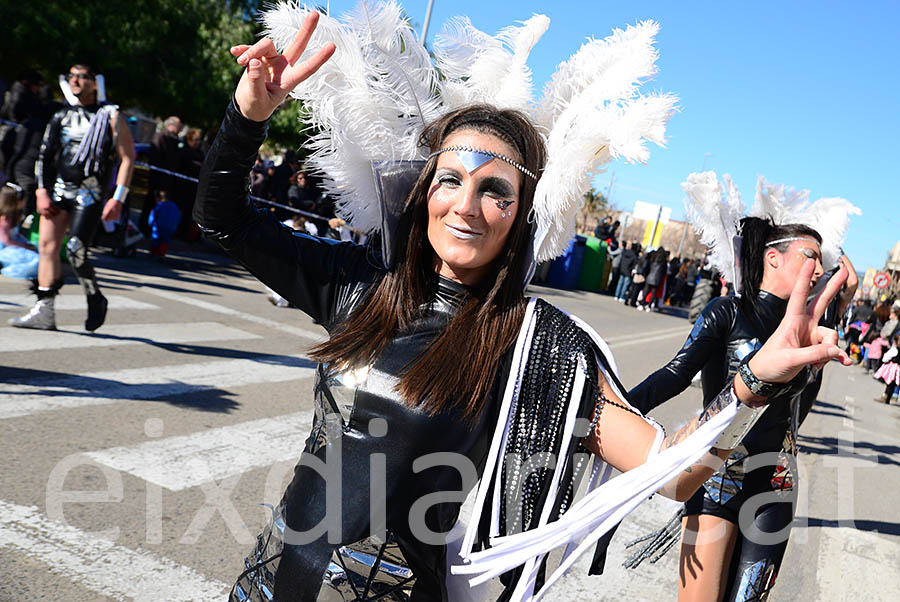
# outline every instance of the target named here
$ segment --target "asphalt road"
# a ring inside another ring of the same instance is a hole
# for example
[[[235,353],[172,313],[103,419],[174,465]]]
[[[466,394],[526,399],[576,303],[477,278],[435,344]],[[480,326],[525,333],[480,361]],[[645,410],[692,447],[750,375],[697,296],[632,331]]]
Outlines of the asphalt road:
[[[83,332],[84,308],[80,288],[71,277],[57,304],[58,333],[0,328],[0,582],[0,600],[156,600],[177,601],[222,600],[267,516],[266,503],[276,503],[309,429],[313,367],[303,354],[324,332],[301,312],[269,305],[259,283],[226,258],[216,253],[184,252],[159,265],[143,253],[129,260],[98,256],[101,286],[111,301],[107,323],[93,335]],[[829,365],[820,397],[801,433],[801,481],[797,521],[772,601],[896,600],[900,573],[900,445],[900,409],[872,402],[882,388],[858,368],[844,368]],[[682,316],[636,312],[605,296],[535,287],[530,291],[584,318],[611,344],[625,385],[632,386],[672,356],[691,327]],[[589,578],[581,565],[568,574],[549,598],[561,600],[676,600],[677,553],[629,572],[621,567],[625,542],[662,525],[673,512],[673,504],[656,495],[625,521],[613,541],[606,576]],[[699,389],[691,388],[656,412],[670,432],[699,410]],[[19,314],[31,304],[22,282],[0,278],[0,321]]]

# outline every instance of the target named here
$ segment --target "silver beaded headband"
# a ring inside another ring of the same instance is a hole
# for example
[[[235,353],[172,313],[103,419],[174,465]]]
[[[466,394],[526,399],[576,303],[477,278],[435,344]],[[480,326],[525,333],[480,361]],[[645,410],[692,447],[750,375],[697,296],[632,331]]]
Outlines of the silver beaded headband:
[[[791,242],[795,241],[804,240],[818,244],[820,243],[814,239],[810,238],[801,236],[795,237],[790,237],[779,239],[766,243],[765,247],[774,246],[783,243],[787,242]]]
[[[495,158],[503,161],[511,165],[534,180],[538,179],[534,173],[519,163],[501,154],[490,151],[462,145],[452,146],[441,148],[431,153],[428,157],[429,159],[448,151],[459,151],[482,155],[472,166],[466,165],[467,169],[470,173],[491,159]]]

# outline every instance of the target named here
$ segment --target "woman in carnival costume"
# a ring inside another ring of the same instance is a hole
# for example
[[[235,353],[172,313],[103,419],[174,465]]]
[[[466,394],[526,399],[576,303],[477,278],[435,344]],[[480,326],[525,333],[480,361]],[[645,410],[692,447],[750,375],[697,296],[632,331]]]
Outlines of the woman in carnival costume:
[[[269,38],[231,50],[245,70],[202,171],[194,216],[204,230],[267,285],[325,326],[330,339],[317,347],[316,420],[292,480],[232,591],[232,600],[453,600],[486,599],[482,585],[502,574],[502,600],[539,599],[573,562],[634,507],[658,490],[683,500],[709,476],[709,448],[732,450],[759,413],[761,387],[780,389],[808,364],[838,356],[836,332],[818,330],[813,322],[847,275],[839,275],[807,311],[805,285],[797,289],[782,328],[753,359],[744,379],[736,378],[704,413],[671,437],[626,403],[607,344],[582,321],[523,292],[535,263],[560,255],[569,239],[591,169],[616,156],[645,160],[644,138],[660,142],[672,97],[636,95],[636,82],[653,73],[655,24],[647,23],[590,43],[560,68],[541,104],[531,107],[529,73],[523,62],[549,21],[540,15],[492,39],[462,20],[435,49],[437,69],[394,3],[388,3],[357,10],[343,23],[293,4],[276,6],[266,16]],[[313,161],[339,196],[338,211],[355,227],[378,235],[381,249],[316,238],[289,230],[247,202],[247,178],[271,115],[290,93],[302,100],[318,133],[312,138]],[[472,489],[476,495],[466,527],[459,520],[461,503]],[[547,553],[564,547],[558,567],[547,567]],[[588,478],[587,494],[576,497],[581,477]],[[627,473],[609,480],[613,466]]]
[[[839,251],[851,214],[860,212],[844,199],[828,198],[809,204],[807,191],[796,192],[758,180],[756,204],[745,218],[739,194],[727,174],[723,188],[714,172],[692,174],[684,184],[688,214],[703,241],[710,246],[712,263],[734,284],[740,295],[716,298],[705,307],[683,347],[671,361],[630,391],[631,402],[645,413],[681,393],[700,372],[704,402],[710,402],[772,335],[784,318],[791,294],[802,279],[812,288],[830,267],[841,265],[840,273],[849,273],[853,267]],[[786,547],[797,495],[792,490],[791,473],[796,474],[796,432],[821,384],[821,367],[809,367],[800,372],[790,385],[772,397],[768,409],[719,470],[689,499],[682,511],[626,564],[635,567],[643,558],[667,551],[682,533],[679,575],[679,601],[763,601],[773,585]],[[854,295],[857,281],[855,277],[843,290],[828,314],[840,316]],[[812,260],[817,267],[811,275],[803,271]]]

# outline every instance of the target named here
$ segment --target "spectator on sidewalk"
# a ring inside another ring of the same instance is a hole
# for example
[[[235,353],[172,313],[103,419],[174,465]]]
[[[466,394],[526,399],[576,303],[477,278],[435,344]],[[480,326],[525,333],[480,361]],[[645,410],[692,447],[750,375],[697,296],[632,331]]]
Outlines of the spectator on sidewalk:
[[[861,355],[859,347],[861,337],[865,336],[875,319],[874,311],[871,300],[867,299],[863,299],[860,304],[853,310],[848,321],[848,326],[845,337],[847,345],[845,349],[849,356],[855,351],[858,356]]]
[[[17,228],[21,215],[21,209],[24,204],[21,189],[14,185],[7,184],[0,187],[0,269],[1,275],[11,278],[32,280],[37,277],[39,258],[36,248],[17,232]]]
[[[44,84],[43,76],[35,70],[27,70],[22,73],[5,96],[2,108],[0,108],[0,118],[17,123],[17,126],[0,125],[0,170],[5,172],[8,179],[22,189],[24,201],[23,215],[28,219],[35,211],[35,196],[36,184],[34,168],[40,149],[41,142],[46,125],[55,109],[50,94],[49,87]]]
[[[627,298],[625,304],[633,307],[637,307],[637,302],[644,287],[646,282],[646,277],[649,271],[650,265],[651,253],[647,252],[639,252],[636,265],[633,274],[632,283],[627,294]]]
[[[181,166],[180,133],[184,127],[180,118],[174,115],[166,118],[162,125],[162,129],[153,135],[148,156],[148,161],[151,165],[177,173]],[[162,190],[176,194],[180,189],[181,184],[174,176],[155,170],[151,170],[149,176],[148,194],[143,205],[138,226],[145,235],[149,235],[149,216],[156,203],[156,192]]]
[[[173,199],[180,210],[181,218],[178,229],[179,237],[192,241],[199,239],[200,233],[190,216],[192,212],[194,200],[197,192],[197,186],[196,182],[182,179],[178,179],[178,187]],[[194,178],[198,178],[205,157],[205,153],[202,147],[202,131],[197,128],[190,128],[184,136],[184,146],[180,149],[178,173]]]
[[[892,346],[884,355],[881,366],[873,377],[886,383],[885,392],[878,398],[874,400],[886,404],[890,404],[891,399],[900,385],[900,335],[895,335]]]
[[[638,309],[642,309],[646,311],[651,312],[656,310],[656,303],[664,289],[668,264],[668,251],[661,247],[653,252],[651,257],[644,287],[638,305]]]
[[[876,370],[884,353],[890,346],[893,339],[900,330],[900,320],[898,320],[898,310],[889,306],[885,303],[876,308],[875,313],[879,318],[878,323],[869,331],[877,335],[870,338],[873,340],[862,343],[865,350],[865,365],[866,373]],[[882,320],[878,313],[887,313],[886,317]]]
[[[699,261],[695,260],[691,260],[688,264],[685,277],[685,287],[682,296],[682,305],[685,305],[689,303],[693,297],[695,289],[699,276]]]
[[[619,272],[618,267],[620,263],[620,259],[624,249],[615,238],[607,242],[607,255],[611,260],[611,265],[609,275],[609,282],[606,290],[609,294],[613,294],[615,292],[619,278]]]
[[[156,203],[149,217],[149,225],[151,229],[150,244],[150,254],[161,260],[167,255],[168,244],[175,235],[181,221],[182,214],[178,206],[167,198],[165,190],[158,190],[156,194]]]
[[[671,280],[671,285],[666,294],[666,305],[678,307],[683,304],[683,295],[686,287],[687,275],[689,267],[693,261],[688,259],[683,261],[674,275]]]
[[[266,163],[261,156],[257,156],[256,161],[251,171],[250,178],[250,187],[251,195],[268,200],[269,185],[268,180]]]
[[[619,258],[619,263],[617,268],[618,276],[618,281],[615,290],[615,298],[619,301],[624,303],[626,299],[626,295],[632,282],[633,272],[637,263],[638,255],[640,251],[640,245],[632,241],[628,241],[625,245]]]

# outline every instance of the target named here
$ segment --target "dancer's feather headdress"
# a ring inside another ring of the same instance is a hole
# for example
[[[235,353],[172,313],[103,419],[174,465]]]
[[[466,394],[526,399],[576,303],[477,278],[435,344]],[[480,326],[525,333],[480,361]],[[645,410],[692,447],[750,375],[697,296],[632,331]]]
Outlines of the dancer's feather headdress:
[[[739,225],[744,209],[739,192],[728,174],[723,176],[724,188],[713,171],[692,174],[681,185],[687,196],[685,200],[686,215],[703,243],[709,247],[709,262],[726,277],[736,288],[740,286],[740,236]],[[771,218],[776,225],[803,224],[816,230],[822,237],[822,262],[826,270],[837,265],[851,215],[860,215],[861,211],[845,199],[836,197],[822,198],[810,204],[809,192],[767,182],[764,177],[758,175],[755,202],[747,215],[762,218]]]
[[[686,215],[700,239],[710,250],[708,260],[729,282],[738,283],[737,275],[739,262],[736,250],[735,239],[738,235],[739,222],[744,211],[740,193],[729,175],[723,175],[724,186],[720,183],[714,170],[701,173],[692,173],[681,185],[687,196],[685,200]]]
[[[560,65],[539,101],[534,101],[528,55],[550,23],[548,18],[539,14],[494,36],[478,31],[466,17],[451,21],[434,43],[434,60],[417,38],[398,4],[390,0],[360,5],[339,20],[323,14],[304,56],[314,53],[325,43],[334,42],[339,50],[321,69],[291,93],[304,103],[304,123],[313,133],[309,144],[312,166],[324,174],[326,190],[338,197],[337,212],[359,230],[372,231],[382,226],[371,162],[387,160],[422,160],[428,151],[417,144],[425,124],[448,112],[476,102],[521,110],[530,116],[548,143],[548,161],[536,190],[534,204],[535,232],[534,259],[539,262],[561,255],[574,232],[574,222],[593,174],[614,158],[644,163],[650,155],[645,142],[664,143],[665,123],[675,108],[676,98],[667,94],[640,95],[639,84],[654,74],[657,54],[652,44],[659,27],[649,20],[617,31],[604,40],[589,39],[575,55]],[[283,50],[301,26],[308,9],[293,0],[273,7],[264,14],[265,33]]]
[[[810,203],[809,190],[795,190],[782,184],[778,185],[770,183],[762,176],[758,176],[755,203],[749,212],[750,216],[763,218],[770,216],[776,224],[799,223],[813,228],[822,236],[822,263],[826,270],[835,267],[842,253],[841,248],[848,228],[851,215],[861,215],[861,210],[845,199],[837,197],[825,197]]]

